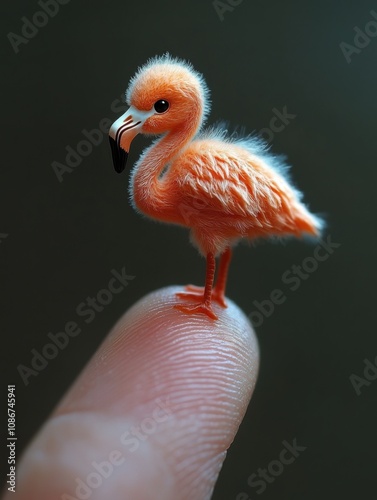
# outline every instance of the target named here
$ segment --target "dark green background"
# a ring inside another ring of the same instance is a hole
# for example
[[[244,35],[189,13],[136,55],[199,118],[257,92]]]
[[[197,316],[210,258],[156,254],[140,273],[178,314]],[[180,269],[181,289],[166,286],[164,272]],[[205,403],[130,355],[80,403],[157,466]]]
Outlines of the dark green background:
[[[376,122],[377,38],[346,61],[339,43],[353,43],[355,25],[363,30],[377,4],[369,2],[245,0],[220,20],[211,1],[71,1],[15,55],[6,33],[21,33],[21,16],[31,17],[39,8],[37,2],[24,0],[1,5],[2,101],[2,141],[0,177],[0,234],[9,234],[0,240],[2,371],[1,407],[5,413],[6,383],[17,384],[18,453],[25,446],[123,312],[148,291],[175,283],[202,282],[205,262],[190,245],[186,231],[141,219],[129,205],[127,193],[128,176],[113,173],[107,136],[72,173],[65,174],[60,184],[50,165],[54,161],[64,162],[66,145],[76,146],[83,137],[80,130],[97,128],[101,118],[117,118],[110,104],[120,96],[137,67],[152,56],[167,51],[191,61],[197,70],[203,73],[212,91],[213,110],[208,123],[223,118],[250,131],[268,127],[274,110],[285,107],[297,117],[272,139],[272,151],[286,154],[295,180],[313,211],[325,214],[332,240],[341,244],[294,293],[281,281],[282,274],[313,254],[313,247],[306,243],[241,245],[237,248],[229,279],[228,294],[248,315],[254,309],[253,300],[264,301],[275,287],[284,290],[287,298],[257,330],[261,351],[260,376],[252,402],[222,470],[213,499],[234,500],[242,490],[253,498],[260,497],[247,483],[247,477],[279,456],[284,439],[308,447],[263,493],[262,499],[335,499],[373,498],[376,490],[376,380],[357,395],[348,377],[363,374],[364,359],[374,360],[377,354],[375,318],[376,300]],[[16,369],[19,364],[30,365],[31,349],[41,349],[46,342],[48,332],[57,333],[68,321],[77,320],[83,330],[55,360],[25,387]],[[136,278],[88,325],[74,312],[78,304],[107,285],[111,270],[123,268]],[[133,164],[148,141],[136,138],[128,162]]]

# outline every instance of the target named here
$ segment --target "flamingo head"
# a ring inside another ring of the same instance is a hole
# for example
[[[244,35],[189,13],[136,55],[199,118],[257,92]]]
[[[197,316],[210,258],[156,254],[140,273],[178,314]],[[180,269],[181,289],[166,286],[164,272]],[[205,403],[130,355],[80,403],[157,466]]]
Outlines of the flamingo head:
[[[131,142],[138,133],[158,135],[181,130],[185,131],[188,139],[192,137],[202,124],[209,110],[208,90],[203,78],[199,73],[195,72],[189,63],[172,57],[168,55],[151,59],[146,65],[142,66],[131,80],[126,93],[126,100],[130,108],[110,126],[109,135],[113,158],[114,167],[117,172],[121,172],[125,167]]]

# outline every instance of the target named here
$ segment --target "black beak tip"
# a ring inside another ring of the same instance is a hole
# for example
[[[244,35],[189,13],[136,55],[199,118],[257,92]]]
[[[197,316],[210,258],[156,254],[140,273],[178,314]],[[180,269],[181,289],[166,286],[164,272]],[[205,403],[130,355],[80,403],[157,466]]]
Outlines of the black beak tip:
[[[128,152],[124,151],[117,143],[113,138],[109,136],[109,140],[112,152],[112,156],[113,160],[114,168],[117,173],[121,173],[124,169],[125,168],[128,157]]]

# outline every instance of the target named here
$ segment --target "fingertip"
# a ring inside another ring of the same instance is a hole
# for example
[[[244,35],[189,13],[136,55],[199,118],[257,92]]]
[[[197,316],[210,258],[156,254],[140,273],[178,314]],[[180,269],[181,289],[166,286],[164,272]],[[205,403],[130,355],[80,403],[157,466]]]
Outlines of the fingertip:
[[[87,472],[91,470],[90,456],[107,461],[110,450],[118,450],[125,461],[96,493],[100,499],[105,491],[110,496],[121,491],[135,499],[148,497],[159,476],[166,500],[179,498],[192,500],[208,498],[213,488],[227,449],[233,440],[245,412],[257,379],[259,352],[256,337],[248,319],[230,299],[226,310],[214,304],[215,311],[219,319],[215,321],[204,315],[186,315],[173,307],[180,301],[174,294],[182,288],[168,287],[151,293],[137,302],[122,316],[54,413],[51,420],[37,438],[27,455],[30,477],[36,477],[38,465],[33,459],[36,448],[40,456],[49,456],[49,451],[54,450],[52,461],[44,465],[44,471],[64,470],[64,477],[60,473],[59,480],[69,494],[74,496],[77,478],[85,479]],[[67,453],[76,448],[81,450],[67,467]],[[152,474],[151,464],[158,464],[159,475]],[[77,422],[77,430],[71,433],[72,423]],[[75,462],[79,455],[83,458],[76,467]],[[43,491],[38,490],[38,495],[43,498]],[[133,474],[129,478],[131,463]]]

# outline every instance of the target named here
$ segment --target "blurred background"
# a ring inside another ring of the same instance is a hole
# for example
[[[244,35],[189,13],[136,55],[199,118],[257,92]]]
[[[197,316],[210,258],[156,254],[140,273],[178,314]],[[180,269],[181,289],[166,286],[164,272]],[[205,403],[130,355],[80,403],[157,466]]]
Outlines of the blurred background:
[[[2,101],[2,163],[0,171],[0,258],[2,357],[2,396],[5,402],[7,384],[16,384],[17,402],[18,456],[124,311],[147,292],[172,284],[202,283],[206,263],[189,243],[187,230],[150,221],[136,214],[128,202],[128,171],[120,176],[114,173],[106,134],[86,149],[80,142],[107,121],[114,121],[124,109],[120,99],[131,76],[149,57],[166,52],[188,60],[204,75],[211,90],[212,110],[208,123],[221,119],[259,133],[269,142],[273,152],[286,154],[295,184],[303,191],[310,210],[324,215],[328,224],[321,250],[306,242],[243,244],[236,249],[229,277],[228,294],[254,321],[261,349],[260,374],[254,397],[223,467],[213,496],[214,500],[282,499],[372,498],[376,487],[376,420],[377,351],[375,319],[376,245],[376,160],[377,6],[376,2],[223,0],[111,2],[75,0],[59,4],[59,12],[33,17],[43,9],[36,1],[21,0],[1,5]],[[19,366],[31,367],[32,350],[41,351],[51,335],[62,331],[70,320],[77,322],[82,331],[42,371],[31,374]],[[80,304],[107,287],[113,271],[123,270],[134,279],[88,322],[77,312]],[[303,449],[293,463],[280,467],[276,462],[286,444],[295,442]],[[127,168],[135,162],[148,141],[139,136],[133,143]],[[286,299],[271,310],[271,293],[278,288]],[[263,468],[272,480],[254,480]],[[79,148],[81,156],[71,156]]]

